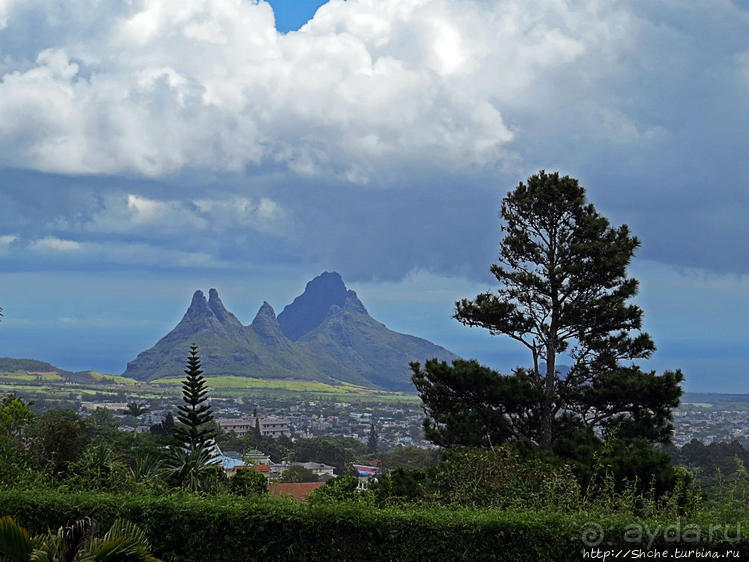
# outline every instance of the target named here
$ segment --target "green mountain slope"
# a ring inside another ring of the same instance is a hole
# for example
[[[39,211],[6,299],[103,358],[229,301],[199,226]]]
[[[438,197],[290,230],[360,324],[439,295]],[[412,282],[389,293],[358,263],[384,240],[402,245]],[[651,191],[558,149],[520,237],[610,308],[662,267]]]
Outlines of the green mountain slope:
[[[29,372],[57,372],[61,374],[71,374],[46,362],[30,359],[20,359],[4,357],[5,358],[0,358],[0,373]]]
[[[308,283],[305,291],[276,318],[273,308],[266,302],[260,308],[251,325],[245,326],[231,313],[226,310],[215,289],[210,289],[208,301],[201,291],[196,291],[189,308],[178,325],[151,348],[141,353],[128,364],[124,376],[142,380],[181,376],[188,348],[193,342],[199,345],[202,364],[206,375],[307,380],[333,384],[343,382],[392,390],[412,390],[407,363],[414,360],[422,361],[435,356],[448,360],[456,358],[454,354],[425,340],[391,331],[370,316],[354,291],[348,291],[338,273],[325,273]]]

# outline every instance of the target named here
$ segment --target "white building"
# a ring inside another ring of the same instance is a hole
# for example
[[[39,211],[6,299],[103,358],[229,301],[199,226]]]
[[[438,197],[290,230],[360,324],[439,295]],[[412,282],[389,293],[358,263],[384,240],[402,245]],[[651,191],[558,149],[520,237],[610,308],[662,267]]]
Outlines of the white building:
[[[257,418],[261,436],[268,436],[276,438],[285,435],[289,437],[291,433],[290,426],[290,421],[286,418],[273,417],[259,418],[244,417],[242,418],[219,418],[216,420],[222,430],[228,432],[233,431],[239,438],[255,430]]]

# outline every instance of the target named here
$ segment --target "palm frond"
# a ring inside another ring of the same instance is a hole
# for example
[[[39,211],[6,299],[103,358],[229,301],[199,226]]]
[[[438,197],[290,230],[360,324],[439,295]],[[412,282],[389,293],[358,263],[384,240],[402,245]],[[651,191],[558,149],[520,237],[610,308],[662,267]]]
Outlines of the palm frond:
[[[32,552],[38,545],[39,541],[31,537],[26,529],[22,528],[12,517],[7,516],[0,518],[0,559],[12,562],[26,562],[30,557]]]
[[[92,560],[104,562],[153,562],[158,560],[149,554],[150,545],[146,534],[136,524],[118,518],[113,524],[109,531],[100,539],[93,539],[90,544],[87,553]]]

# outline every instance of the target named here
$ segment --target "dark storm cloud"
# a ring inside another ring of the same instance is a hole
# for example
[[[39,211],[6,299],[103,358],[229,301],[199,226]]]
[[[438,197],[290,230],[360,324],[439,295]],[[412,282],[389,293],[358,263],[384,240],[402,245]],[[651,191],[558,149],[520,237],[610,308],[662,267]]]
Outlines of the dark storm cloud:
[[[0,104],[6,116],[0,135],[6,165],[60,172],[56,174],[6,168],[0,175],[0,257],[8,267],[173,267],[240,268],[260,263],[313,264],[338,269],[351,279],[397,280],[415,268],[484,281],[500,235],[497,214],[500,198],[520,180],[542,168],[579,176],[593,203],[616,224],[627,222],[644,242],[639,257],[675,266],[741,273],[749,271],[749,255],[740,242],[749,236],[749,163],[745,125],[749,117],[749,15],[742,3],[681,4],[657,2],[643,4],[582,2],[565,7],[520,2],[423,4],[386,1],[375,7],[353,2],[324,6],[303,33],[275,36],[268,5],[245,7],[235,15],[260,37],[245,60],[246,40],[227,13],[187,2],[184,20],[169,19],[168,7],[146,2],[116,13],[101,5],[71,27],[62,24],[69,13],[86,11],[82,2],[45,13],[40,4],[10,3],[0,44],[6,57]],[[32,124],[14,119],[21,109],[36,117]],[[45,29],[45,45],[28,30]]]

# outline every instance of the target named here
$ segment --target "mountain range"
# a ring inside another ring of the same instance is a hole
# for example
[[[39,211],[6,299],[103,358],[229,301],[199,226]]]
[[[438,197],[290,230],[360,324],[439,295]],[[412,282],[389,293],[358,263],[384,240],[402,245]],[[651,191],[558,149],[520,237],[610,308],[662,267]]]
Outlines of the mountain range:
[[[199,345],[202,366],[206,375],[229,375],[258,378],[312,380],[334,384],[345,382],[368,387],[402,391],[413,390],[408,364],[412,361],[424,361],[435,356],[448,362],[458,358],[455,354],[424,339],[392,331],[371,317],[355,292],[347,289],[340,275],[335,272],[326,272],[307,283],[305,290],[276,317],[274,310],[268,302],[263,303],[250,325],[243,325],[223,304],[216,289],[210,289],[208,299],[200,289],[194,293],[191,304],[179,324],[151,348],[142,352],[128,364],[124,376],[142,380],[149,380],[182,375],[189,347],[193,342]]]

